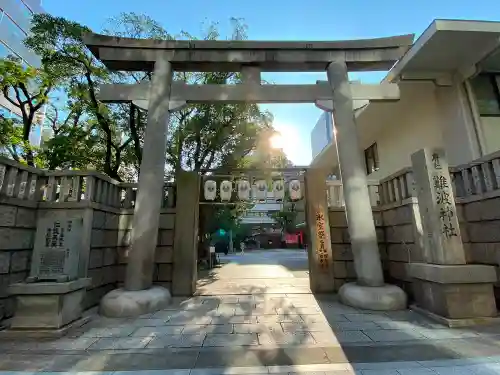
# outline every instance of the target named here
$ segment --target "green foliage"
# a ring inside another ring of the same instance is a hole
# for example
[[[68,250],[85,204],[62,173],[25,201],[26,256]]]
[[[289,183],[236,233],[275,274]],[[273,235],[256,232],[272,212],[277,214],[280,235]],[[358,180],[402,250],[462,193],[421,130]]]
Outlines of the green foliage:
[[[1,88],[23,113],[22,120],[0,118],[0,149],[14,159],[46,168],[97,169],[118,180],[136,180],[141,162],[147,111],[130,104],[105,104],[98,100],[98,85],[108,83],[129,83],[151,79],[151,72],[111,72],[88,50],[83,41],[83,36],[91,31],[88,27],[67,19],[46,14],[36,14],[33,19],[31,32],[24,44],[42,58],[42,65],[38,70],[11,59],[0,60]],[[166,175],[174,175],[179,169],[194,170],[234,168],[248,164],[259,168],[265,165],[282,166],[288,162],[284,155],[258,154],[259,142],[273,132],[271,115],[254,104],[199,104],[190,106],[172,115],[167,140]],[[108,20],[102,33],[121,37],[167,39],[196,39],[199,37],[182,30],[176,35],[171,34],[159,23],[148,16],[135,13],[124,13]],[[174,79],[199,84],[232,84],[241,82],[241,74],[228,72],[175,72]],[[40,150],[29,145],[29,133],[42,107],[46,107],[45,125],[51,128],[54,137],[44,141]],[[244,206],[225,211],[216,210],[217,219],[227,228],[237,229],[239,216]],[[226,39],[241,40],[247,39],[247,27],[241,19],[231,18],[231,30]],[[217,23],[207,23],[200,39],[213,40],[224,38],[220,35]]]
[[[23,64],[20,60],[10,56],[0,60],[0,90],[3,96],[20,115],[21,119],[8,119],[4,117],[0,117],[0,125],[2,132],[0,139],[0,146],[8,151],[15,160],[22,161],[31,166],[35,166],[35,160],[37,156],[35,147],[31,146],[29,140],[30,133],[33,127],[38,121],[38,117],[42,115],[43,107],[48,101],[48,95],[61,80],[61,75],[43,64],[41,68],[34,68]]]
[[[288,232],[292,232],[295,230],[295,226],[297,217],[297,212],[293,211],[288,211],[282,210],[284,211],[279,211],[271,213],[269,216],[273,219],[278,223],[282,230],[284,230]]]

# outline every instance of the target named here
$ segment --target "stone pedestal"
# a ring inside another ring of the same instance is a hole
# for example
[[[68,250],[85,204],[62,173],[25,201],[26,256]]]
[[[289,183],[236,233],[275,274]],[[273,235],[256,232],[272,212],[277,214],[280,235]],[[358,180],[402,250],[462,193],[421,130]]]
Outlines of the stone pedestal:
[[[497,312],[493,290],[493,284],[497,279],[495,267],[486,265],[442,265],[419,263],[412,263],[407,266],[409,276],[413,278],[414,295],[418,305],[419,311],[449,326],[460,326],[477,324],[497,316]]]
[[[171,298],[169,290],[159,286],[152,286],[151,288],[139,291],[130,291],[123,289],[115,289],[104,296],[101,301],[99,313],[104,316],[118,318],[133,317],[157,311],[168,306]]]
[[[86,289],[91,284],[91,279],[87,278],[81,278],[73,281],[60,283],[51,282],[29,283],[20,283],[11,285],[8,290],[11,295],[15,296],[16,302],[16,308],[14,316],[11,323],[11,330],[58,330],[82,317],[83,307],[83,301]]]
[[[382,286],[364,286],[354,283],[347,283],[342,286],[339,291],[339,297],[341,302],[347,305],[358,308],[379,311],[388,311],[401,310],[407,308],[407,297],[403,290],[397,286],[386,284]]]

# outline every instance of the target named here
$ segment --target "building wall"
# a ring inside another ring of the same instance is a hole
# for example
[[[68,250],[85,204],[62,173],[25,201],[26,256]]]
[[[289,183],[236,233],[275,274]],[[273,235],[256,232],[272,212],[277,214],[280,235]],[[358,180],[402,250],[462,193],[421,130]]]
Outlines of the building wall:
[[[484,140],[484,151],[485,155],[495,152],[500,150],[500,117],[488,117],[480,116],[480,125]]]
[[[477,107],[474,96],[462,81],[448,82],[437,84],[431,80],[424,81],[403,81],[399,83],[401,97],[399,101],[392,103],[372,103],[357,116],[357,125],[361,154],[364,159],[364,150],[374,143],[377,143],[379,166],[378,170],[369,174],[368,179],[382,179],[403,168],[411,165],[411,154],[424,147],[443,147],[446,152],[449,164],[454,166],[468,163],[484,155],[500,150],[500,116],[481,116],[477,114]],[[335,167],[338,162],[334,146],[329,144],[312,164],[325,167]]]
[[[31,20],[33,14],[43,12],[40,0],[22,1],[24,0],[0,0],[0,57],[4,57],[9,54],[13,54],[23,59],[27,65],[38,66],[40,63],[40,58],[26,47],[23,42],[29,32]]]
[[[475,127],[471,105],[463,82],[457,82],[450,86],[436,86],[435,91],[437,103],[439,109],[438,113],[439,124],[442,132],[443,142],[449,164],[453,166],[464,164],[482,156],[480,149],[480,145],[478,133]]]
[[[478,137],[481,141],[483,152],[481,156],[487,155],[500,150],[500,74],[497,72],[489,72],[487,71],[471,78],[467,82],[467,87],[470,100],[473,104],[472,109],[477,127]]]
[[[21,58],[24,64],[36,67],[40,65],[40,58],[24,45],[24,40],[29,32],[32,17],[34,13],[42,13],[41,0],[0,0],[0,58],[4,58],[11,55]],[[0,93],[0,114],[7,118],[20,116],[19,109],[6,100],[4,96]],[[34,144],[39,144],[40,140],[40,129],[33,129],[32,133],[30,136],[30,142]]]
[[[332,142],[333,138],[333,126],[332,117],[330,113],[324,111],[321,115],[313,129],[311,133],[311,143],[312,157],[313,159],[326,147]]]
[[[360,133],[367,129],[366,133],[360,135],[363,150],[376,142],[378,151],[379,165],[379,170],[368,175],[368,179],[382,179],[405,167],[411,166],[411,154],[424,147],[443,147],[443,139],[440,127],[440,121],[435,93],[435,88],[432,82],[401,83],[401,100],[397,103],[391,104],[377,112],[371,111],[369,107],[358,119],[358,126]],[[371,116],[383,111],[384,117]],[[370,126],[380,129],[379,131],[374,130],[370,131]]]

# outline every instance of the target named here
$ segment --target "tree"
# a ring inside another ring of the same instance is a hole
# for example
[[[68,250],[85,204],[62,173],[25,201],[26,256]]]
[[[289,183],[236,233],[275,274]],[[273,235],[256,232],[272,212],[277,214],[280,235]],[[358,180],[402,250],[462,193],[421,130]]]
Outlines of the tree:
[[[296,228],[297,211],[295,211],[295,203],[287,203],[289,204],[284,204],[282,210],[275,212],[271,213],[269,216],[276,221],[276,223],[280,226],[282,233],[286,231],[287,232],[294,232]]]
[[[31,33],[25,40],[25,44],[41,57],[43,64],[53,70],[58,70],[60,74],[66,78],[63,88],[70,101],[69,108],[78,103],[85,115],[80,118],[93,123],[92,129],[99,138],[92,150],[94,154],[94,166],[115,179],[122,180],[120,173],[123,154],[132,141],[131,137],[123,139],[122,130],[128,128],[128,120],[124,116],[124,112],[119,106],[107,105],[100,102],[97,97],[98,84],[111,82],[111,74],[88,50],[83,42],[83,35],[91,31],[87,27],[60,17],[56,17],[46,14],[37,14],[33,17]]]
[[[21,119],[8,119],[3,116],[0,117],[0,125],[2,132],[0,139],[0,145],[7,149],[11,157],[17,161],[23,161],[31,166],[35,166],[35,148],[30,143],[30,134],[33,127],[39,120],[42,114],[43,106],[47,103],[49,94],[60,82],[62,77],[58,70],[53,66],[42,64],[41,68],[36,68],[23,64],[20,59],[10,56],[0,60],[0,89],[4,97],[21,115]]]
[[[95,122],[90,119],[86,118],[81,103],[68,101],[65,108],[67,111],[63,117],[54,103],[50,104],[46,114],[46,122],[51,128],[53,136],[42,145],[42,153],[48,169],[64,168],[79,169],[87,169],[96,163],[96,149],[98,148],[99,136],[95,133],[96,126]]]
[[[135,82],[151,79],[151,72],[141,73],[109,72],[85,47],[82,37],[89,29],[75,22],[44,14],[34,16],[32,34],[26,41],[26,45],[40,55],[46,65],[58,68],[67,77],[64,88],[66,95],[74,102],[81,103],[84,115],[80,119],[87,129],[92,129],[99,139],[91,150],[94,161],[92,165],[110,176],[119,180],[127,177],[136,178],[142,157],[142,150],[147,112],[131,104],[102,104],[97,97],[98,84],[113,82]],[[196,170],[217,168],[225,164],[234,164],[255,148],[255,141],[262,130],[270,128],[272,119],[269,113],[262,112],[256,105],[235,104],[231,105],[208,104],[190,106],[172,116],[168,138],[169,147],[166,156],[167,170],[172,174],[181,169]],[[169,39],[173,38],[161,25],[149,17],[132,13],[124,13],[108,21],[105,33],[126,37]],[[215,72],[201,73],[180,73],[175,74],[174,79],[194,83],[235,83],[240,81],[240,74]],[[245,39],[247,27],[239,19],[232,19],[233,29],[230,39]],[[209,24],[204,39],[212,40],[220,38],[216,24]],[[182,32],[178,35],[183,38],[196,39],[190,33]],[[51,166],[60,165],[55,159]],[[60,155],[65,153],[55,152],[50,155]]]

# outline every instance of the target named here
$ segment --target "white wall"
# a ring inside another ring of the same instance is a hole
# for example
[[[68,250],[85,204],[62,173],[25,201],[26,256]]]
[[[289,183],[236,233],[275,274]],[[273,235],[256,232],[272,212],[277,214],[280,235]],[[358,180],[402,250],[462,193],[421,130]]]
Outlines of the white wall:
[[[360,142],[360,152],[364,160],[364,150],[376,142],[379,160],[379,170],[368,175],[368,179],[381,179],[390,175],[405,167],[411,166],[411,154],[425,147],[444,147],[450,166],[467,163],[481,156],[477,131],[474,126],[473,118],[469,102],[462,81],[449,86],[436,86],[434,82],[430,81],[400,81],[401,100],[391,103],[371,103],[357,118],[357,129]],[[500,118],[481,118],[486,147],[485,154],[500,150]],[[329,146],[315,160],[316,165],[334,167],[338,164],[335,147]]]
[[[444,145],[449,165],[454,166],[466,163],[481,157],[478,135],[475,127],[469,100],[462,82],[458,82],[449,87],[436,86],[435,91],[439,112],[440,126],[442,130]]]
[[[380,179],[388,176],[405,167],[411,166],[411,154],[424,147],[443,147],[443,141],[439,121],[437,102],[434,93],[434,84],[430,82],[404,82],[400,84],[401,98],[399,102],[390,104],[379,104],[379,108],[367,108],[358,118],[358,131],[363,149],[377,142],[380,170],[368,175],[368,179]]]
[[[484,138],[484,154],[486,155],[500,150],[500,117],[481,117],[480,119],[481,125],[480,123],[482,133]]]

